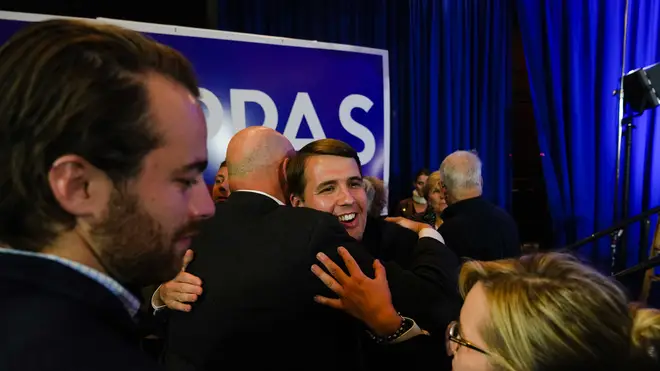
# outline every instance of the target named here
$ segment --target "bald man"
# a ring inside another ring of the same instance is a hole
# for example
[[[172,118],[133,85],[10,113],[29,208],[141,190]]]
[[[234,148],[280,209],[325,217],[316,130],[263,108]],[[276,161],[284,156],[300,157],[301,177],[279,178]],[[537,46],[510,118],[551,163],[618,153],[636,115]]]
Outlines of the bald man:
[[[457,151],[444,158],[440,168],[442,186],[448,206],[442,213],[443,224],[438,229],[446,241],[446,245],[450,248],[460,257],[478,260],[494,260],[513,257],[521,254],[518,229],[515,221],[507,212],[492,204],[482,196],[483,181],[482,174],[482,164],[477,154],[470,151]]]
[[[209,219],[192,246],[196,256],[186,270],[203,280],[203,293],[189,312],[172,312],[169,321],[165,359],[167,368],[171,370],[212,370],[239,367],[243,369],[314,369],[319,370],[362,369],[359,334],[365,328],[346,314],[320,305],[313,300],[316,295],[328,296],[333,293],[309,270],[321,253],[340,263],[337,247],[344,245],[368,275],[373,275],[373,258],[348,234],[334,215],[307,208],[282,207],[287,199],[285,172],[287,160],[295,151],[285,137],[271,129],[260,127],[251,127],[236,134],[229,143],[227,154],[230,195],[226,202],[217,205],[215,216]],[[384,339],[412,326],[394,312],[393,320],[370,327],[377,337]],[[388,318],[393,313],[382,313],[381,317]]]

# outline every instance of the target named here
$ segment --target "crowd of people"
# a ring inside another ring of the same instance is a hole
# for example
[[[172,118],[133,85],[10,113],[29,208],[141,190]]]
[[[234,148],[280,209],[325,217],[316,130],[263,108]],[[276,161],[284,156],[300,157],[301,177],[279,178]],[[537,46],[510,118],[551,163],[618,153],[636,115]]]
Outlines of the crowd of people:
[[[482,165],[476,152],[457,151],[445,157],[437,172],[420,171],[415,178],[412,198],[401,201],[394,216],[382,219],[387,192],[382,180],[363,176],[359,155],[350,145],[330,138],[314,141],[296,151],[287,138],[272,129],[253,125],[233,135],[211,193],[202,181],[207,162],[207,131],[193,67],[180,53],[139,33],[111,25],[80,20],[60,19],[29,24],[0,48],[0,220],[0,286],[4,299],[0,311],[0,370],[119,370],[316,369],[323,370],[430,369],[464,371],[657,370],[660,365],[660,311],[631,303],[619,284],[569,255],[554,252],[521,255],[517,226],[510,215],[483,197]],[[140,347],[145,335],[139,332],[140,289],[155,284],[150,304],[165,346],[158,355],[148,354]]]

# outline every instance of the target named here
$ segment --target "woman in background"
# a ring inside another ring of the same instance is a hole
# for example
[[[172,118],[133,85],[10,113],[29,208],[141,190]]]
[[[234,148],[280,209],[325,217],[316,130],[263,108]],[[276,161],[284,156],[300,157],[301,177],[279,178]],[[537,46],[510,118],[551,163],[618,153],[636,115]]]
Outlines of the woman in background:
[[[423,189],[422,195],[427,201],[427,207],[424,212],[416,214],[412,219],[418,221],[426,223],[432,226],[437,230],[443,222],[441,216],[442,212],[447,208],[447,204],[442,187],[442,180],[440,171],[436,171],[430,174]]]
[[[430,172],[426,169],[422,169],[417,172],[413,185],[414,187],[412,197],[402,200],[395,211],[394,216],[400,216],[405,218],[412,219],[414,215],[425,211],[427,206],[427,202],[423,195],[423,190]]]

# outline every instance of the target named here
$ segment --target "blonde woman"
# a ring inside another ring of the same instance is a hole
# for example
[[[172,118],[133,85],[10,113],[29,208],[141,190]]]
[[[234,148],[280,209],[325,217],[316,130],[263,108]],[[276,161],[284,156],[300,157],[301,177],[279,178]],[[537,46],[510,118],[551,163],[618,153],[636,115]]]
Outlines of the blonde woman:
[[[518,259],[485,262],[471,261],[462,266],[459,281],[459,288],[465,300],[458,320],[449,324],[447,331],[447,349],[453,357],[453,371],[549,371],[596,370],[600,371],[631,370],[639,371],[660,370],[660,312],[652,309],[629,308],[626,295],[616,282],[581,263],[570,255],[555,253],[526,255]],[[348,254],[342,253],[346,266],[352,271],[350,277],[341,274],[341,269],[326,259],[322,262],[337,279],[317,270],[316,275],[338,295],[339,299],[316,298],[318,302],[343,310],[364,321],[392,306],[387,293],[387,281],[383,271],[373,280],[355,271],[356,264]]]
[[[430,174],[423,189],[423,195],[426,200],[428,205],[425,212],[417,214],[413,217],[413,220],[424,222],[432,226],[437,230],[441,226],[443,222],[440,214],[447,208],[447,204],[442,186],[442,179],[440,171],[436,171]]]
[[[512,371],[535,370],[630,370],[659,369],[643,367],[641,363],[658,361],[657,348],[660,337],[660,318],[657,311],[649,309],[629,310],[626,294],[613,280],[582,264],[575,258],[567,254],[550,253],[523,256],[519,259],[488,262],[469,261],[462,267],[459,279],[459,288],[465,299],[459,321],[452,323],[448,330],[449,350],[454,356],[453,367],[454,371],[471,370],[503,370]]]

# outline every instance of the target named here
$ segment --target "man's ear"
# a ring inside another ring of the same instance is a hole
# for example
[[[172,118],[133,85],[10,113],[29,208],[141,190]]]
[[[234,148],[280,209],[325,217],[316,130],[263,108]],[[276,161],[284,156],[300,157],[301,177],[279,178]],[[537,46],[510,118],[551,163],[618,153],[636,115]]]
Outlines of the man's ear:
[[[291,196],[290,194],[290,202],[293,207],[304,207],[304,202],[301,197],[297,196],[292,194]]]
[[[283,178],[284,183],[287,183],[287,167],[290,160],[289,156],[288,158],[287,156],[282,162],[280,170],[282,175],[282,180]]]
[[[111,189],[111,182],[104,173],[79,156],[75,155],[66,155],[57,159],[53,164],[48,175],[49,184],[55,198],[63,209],[67,212],[77,217],[91,216],[100,212],[106,207]]]

